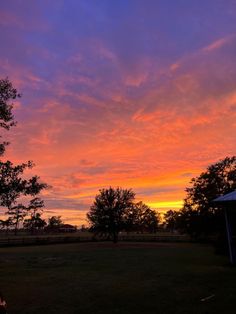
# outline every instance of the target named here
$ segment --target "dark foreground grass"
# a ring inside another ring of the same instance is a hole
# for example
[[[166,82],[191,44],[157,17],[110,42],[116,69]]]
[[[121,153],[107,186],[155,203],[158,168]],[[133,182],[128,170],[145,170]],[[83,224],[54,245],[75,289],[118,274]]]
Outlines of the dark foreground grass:
[[[229,266],[226,258],[214,255],[212,248],[194,244],[122,243],[115,245],[108,243],[83,243],[59,245],[11,248],[0,249],[0,288],[8,300],[10,314],[45,314],[49,313],[108,314],[160,313],[167,314],[202,313],[206,314],[229,313],[236,313],[236,269]],[[204,302],[200,299],[215,295]]]

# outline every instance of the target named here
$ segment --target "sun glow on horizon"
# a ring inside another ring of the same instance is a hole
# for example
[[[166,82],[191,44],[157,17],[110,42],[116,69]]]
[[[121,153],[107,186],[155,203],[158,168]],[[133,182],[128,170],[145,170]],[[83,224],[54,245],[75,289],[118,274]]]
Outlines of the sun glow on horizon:
[[[164,212],[168,210],[173,209],[177,210],[182,208],[183,205],[183,201],[175,200],[177,201],[171,201],[153,202],[147,202],[147,205],[154,209],[159,210],[163,212]]]

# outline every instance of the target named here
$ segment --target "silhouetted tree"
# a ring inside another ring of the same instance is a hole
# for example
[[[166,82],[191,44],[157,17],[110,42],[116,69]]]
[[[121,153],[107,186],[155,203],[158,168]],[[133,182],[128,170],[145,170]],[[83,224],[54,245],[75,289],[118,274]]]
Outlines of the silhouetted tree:
[[[126,223],[125,219],[128,208],[129,210],[132,206],[135,195],[131,189],[113,188],[111,187],[107,189],[102,189],[98,192],[100,192],[95,198],[94,204],[91,207],[87,217],[91,225],[91,230],[96,233],[101,234],[105,234],[112,238],[113,242],[116,243],[118,239],[118,233],[125,228]]]
[[[0,206],[7,207],[7,213],[11,219],[15,227],[15,231],[16,233],[19,225],[26,215],[28,210],[28,206],[18,202],[22,196],[36,196],[43,189],[48,186],[44,183],[40,183],[38,175],[28,179],[24,179],[22,176],[25,170],[34,166],[32,162],[23,163],[15,166],[12,162],[8,161],[4,162],[0,160]],[[10,102],[20,96],[20,95],[8,79],[0,80],[0,128],[8,130],[16,124],[12,111],[13,106]],[[4,154],[5,148],[8,143],[2,142],[0,145],[0,156]]]
[[[146,205],[144,204],[145,206],[142,219],[141,230],[146,231],[144,232],[156,233],[158,229],[158,224],[160,220],[160,215],[156,211],[152,210]]]
[[[167,230],[171,232],[178,228],[179,224],[178,217],[179,219],[179,211],[173,210],[168,210],[164,215],[165,225]]]
[[[186,188],[187,195],[184,201],[184,206],[179,215],[179,228],[180,228],[194,236],[206,236],[207,234],[217,232],[223,228],[224,219],[222,219],[222,210],[217,207],[212,201],[217,197],[228,193],[236,189],[236,156],[228,157],[216,163],[209,166],[205,172],[201,173],[201,176],[191,179],[191,187]]]
[[[6,207],[8,209],[6,213],[12,220],[15,227],[15,232],[16,234],[20,222],[22,222],[24,218],[27,214],[31,205],[31,202],[28,206],[17,202],[23,196],[36,196],[43,189],[48,186],[44,183],[39,183],[39,176],[34,176],[28,180],[21,177],[26,168],[32,168],[33,164],[30,162],[15,166],[9,161],[6,162],[0,162],[0,185],[1,189],[0,200],[0,206]]]
[[[41,218],[43,210],[42,209],[44,206],[44,202],[39,198],[35,198],[31,200],[29,205],[27,209],[27,213],[29,215],[30,213],[30,218],[24,220],[24,228],[30,230],[32,234],[37,230],[43,229],[47,224],[45,220]]]
[[[143,211],[142,212],[143,207],[138,205],[142,204],[142,202],[138,202],[140,203],[133,203],[128,210],[126,210],[124,219],[125,223],[124,229],[128,232],[141,232],[142,221]]]
[[[11,218],[9,218],[5,220],[0,220],[0,228],[6,230],[7,234],[8,232],[10,227],[13,226],[13,223]]]
[[[80,230],[80,231],[84,232],[89,231],[89,228],[87,227],[83,224],[82,223]]]
[[[35,215],[28,219],[25,219],[24,222],[24,228],[30,230],[30,231],[33,235],[36,230],[40,230],[44,228],[47,224],[45,220],[41,218],[42,214],[38,213],[35,214]]]
[[[15,232],[15,236],[17,233],[17,231],[19,227],[19,223],[22,222],[27,214],[27,209],[23,204],[19,203],[19,204],[10,207],[7,213],[12,222],[12,225],[14,226]]]
[[[63,225],[63,220],[62,222],[61,216],[53,216],[48,219],[48,224],[46,228],[47,231],[53,232],[57,232],[62,225]]]
[[[156,232],[158,228],[158,224],[160,220],[160,215],[155,211],[150,209],[147,205],[140,201],[140,202],[133,204],[127,211],[125,217],[125,227],[126,231],[143,232],[149,232],[154,233]]]
[[[6,79],[1,79],[0,82],[0,128],[2,128],[6,130],[9,130],[12,126],[16,125],[16,121],[14,120],[14,116],[12,112],[13,105],[10,102],[21,96],[13,86],[11,82],[10,82],[7,77]],[[1,142],[3,143],[0,143],[0,156],[3,155],[3,154],[5,150],[5,146],[9,143],[5,142]]]

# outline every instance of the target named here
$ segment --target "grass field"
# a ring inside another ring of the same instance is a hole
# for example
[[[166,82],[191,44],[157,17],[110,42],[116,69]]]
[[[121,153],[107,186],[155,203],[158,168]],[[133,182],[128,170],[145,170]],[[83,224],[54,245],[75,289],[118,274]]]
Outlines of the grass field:
[[[231,313],[236,313],[236,268],[229,267],[227,258],[215,255],[211,247],[194,244],[127,243],[120,243],[116,245],[109,243],[82,243],[74,244],[4,248],[0,249],[0,288],[8,301],[9,314],[69,313],[88,314],[117,314],[132,314],[137,313],[154,314],[158,313],[169,314],[200,313],[204,314]],[[202,301],[200,300],[212,296],[209,300]]]

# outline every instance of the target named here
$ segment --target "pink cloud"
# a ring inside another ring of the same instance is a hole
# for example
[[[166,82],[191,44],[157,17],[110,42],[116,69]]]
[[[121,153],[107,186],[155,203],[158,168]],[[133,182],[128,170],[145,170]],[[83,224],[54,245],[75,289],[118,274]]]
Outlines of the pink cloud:
[[[203,52],[208,52],[208,53],[221,48],[225,45],[229,43],[233,40],[234,40],[236,35],[234,34],[227,36],[223,38],[221,38],[211,43],[207,46],[202,49]]]

